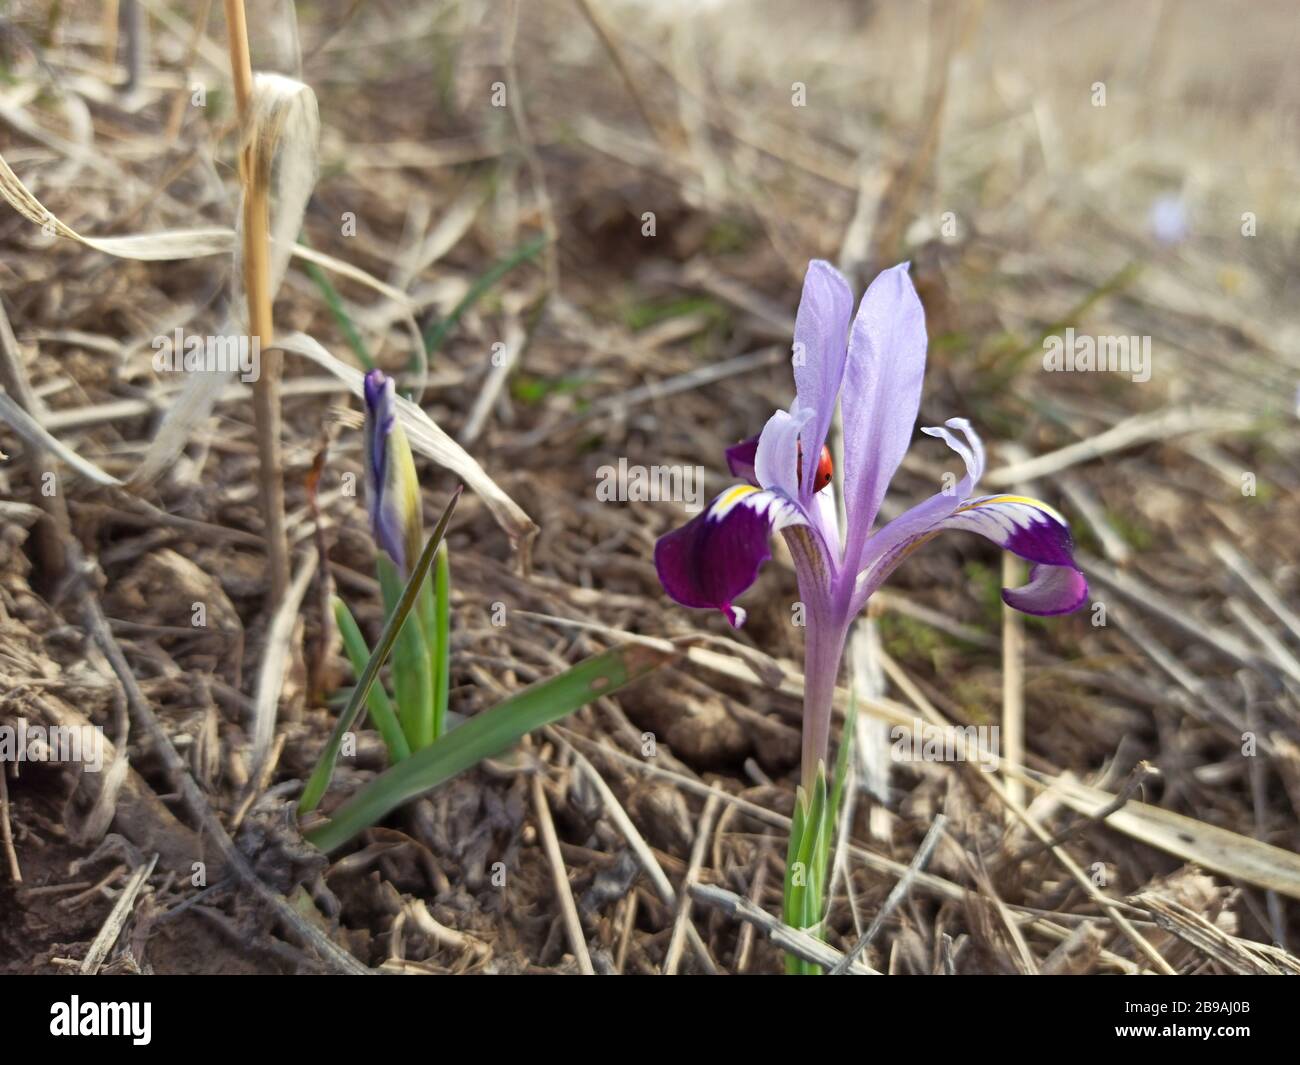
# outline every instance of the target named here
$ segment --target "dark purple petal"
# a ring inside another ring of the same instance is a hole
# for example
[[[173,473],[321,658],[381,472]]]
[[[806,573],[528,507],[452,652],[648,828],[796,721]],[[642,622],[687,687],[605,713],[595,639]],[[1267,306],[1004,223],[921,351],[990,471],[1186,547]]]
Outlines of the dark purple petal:
[[[943,527],[976,532],[1030,562],[1051,566],[1073,567],[1073,542],[1066,519],[1047,504],[1029,497],[1009,495],[995,495],[967,501],[940,523]]]
[[[996,495],[968,501],[939,524],[943,527],[977,532],[1032,564],[1029,583],[1019,589],[1003,589],[1002,599],[1013,608],[1029,614],[1050,615],[1069,613],[1083,605],[1089,592],[1086,578],[1075,566],[1073,559],[1073,542],[1066,519],[1046,503],[1028,497],[1009,495]]]
[[[367,372],[363,380],[363,391],[366,410],[365,430],[366,466],[370,484],[377,496],[383,483],[386,464],[387,441],[395,420],[395,384],[382,371],[376,368]]]
[[[867,289],[851,329],[841,404],[843,426],[844,484],[847,521],[845,559],[852,568],[858,561],[888,485],[907,451],[919,407],[927,342],[923,308],[916,294],[904,263],[881,273]]]
[[[754,466],[759,437],[757,435],[749,439],[736,444],[726,449],[725,455],[732,475],[745,481],[757,487]]]
[[[1030,582],[1016,589],[1002,589],[1002,599],[1012,608],[1031,615],[1047,616],[1071,613],[1083,605],[1088,597],[1088,586],[1085,576],[1072,566],[1055,566],[1035,564],[1030,569]]]
[[[791,413],[807,412],[804,434],[802,485],[808,488],[797,497],[805,504],[811,496],[816,466],[831,423],[844,374],[850,320],[853,309],[853,293],[846,279],[828,262],[814,259],[809,265],[795,322],[793,368],[797,397]]]
[[[773,532],[790,525],[807,523],[795,502],[778,493],[744,485],[732,487],[716,498],[700,516],[656,541],[655,562],[661,584],[672,599],[687,607],[720,609],[734,628],[743,624],[745,612],[732,601],[752,585],[763,563],[771,557],[770,539]]]

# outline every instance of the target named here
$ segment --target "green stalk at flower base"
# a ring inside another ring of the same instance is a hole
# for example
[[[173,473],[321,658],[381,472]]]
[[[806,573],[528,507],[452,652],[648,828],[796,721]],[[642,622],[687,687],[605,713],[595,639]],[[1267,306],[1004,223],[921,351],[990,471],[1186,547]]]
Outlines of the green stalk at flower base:
[[[430,583],[426,578],[417,597],[417,606],[406,618],[392,652],[391,676],[401,724],[412,750],[418,750],[430,744],[434,739],[433,684],[427,638],[419,603]],[[404,583],[393,562],[382,553],[376,563],[385,606],[385,616],[390,617],[402,595]]]
[[[800,786],[797,790],[786,864],[783,917],[786,924],[823,939],[827,902],[829,860],[847,778],[856,718],[855,705],[851,702],[845,721],[838,753],[833,783],[828,787],[824,762],[818,762],[810,793]],[[786,968],[787,974],[802,975],[822,974],[821,966],[787,954]]]
[[[378,574],[388,617],[402,596],[410,566],[423,544],[420,489],[408,440],[398,417],[394,382],[376,368],[365,375],[364,386],[368,509],[378,550]],[[415,608],[406,619],[393,650],[392,681],[402,728],[412,750],[424,749],[443,733],[449,686],[448,640],[449,610],[445,595],[450,580],[445,543],[439,549],[435,575],[424,579],[417,591]]]
[[[797,791],[795,815],[792,824],[785,879],[785,924],[820,938],[824,904],[824,890],[829,841],[834,825],[834,815],[829,806],[825,768],[823,764],[818,767],[811,797],[800,786]],[[803,974],[821,973],[820,967],[787,954],[786,963],[787,974]]]
[[[450,672],[450,563],[443,537],[462,489],[458,487],[421,551],[420,498],[409,447],[396,417],[393,385],[377,369],[365,377],[368,490],[372,526],[379,549],[377,567],[385,605],[385,626],[375,650],[367,654],[364,639],[344,604],[336,603],[336,616],[358,679],[298,803],[299,815],[315,812],[327,789],[346,734],[354,727],[364,702],[388,744],[393,765],[331,814],[329,821],[306,828],[304,837],[326,851],[337,848],[404,802],[509,747],[528,732],[555,721],[676,658],[676,653],[630,644],[599,653],[549,679],[537,683],[447,731]],[[389,656],[397,713],[376,678]]]

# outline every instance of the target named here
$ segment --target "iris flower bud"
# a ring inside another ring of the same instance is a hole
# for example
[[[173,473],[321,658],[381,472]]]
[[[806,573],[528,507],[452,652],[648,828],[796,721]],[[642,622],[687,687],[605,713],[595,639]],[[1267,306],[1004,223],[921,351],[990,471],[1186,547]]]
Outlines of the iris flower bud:
[[[373,536],[377,544],[392,560],[404,577],[422,549],[423,539],[419,485],[408,440],[397,417],[397,400],[394,381],[377,368],[367,372],[364,380],[366,472],[367,501]]]

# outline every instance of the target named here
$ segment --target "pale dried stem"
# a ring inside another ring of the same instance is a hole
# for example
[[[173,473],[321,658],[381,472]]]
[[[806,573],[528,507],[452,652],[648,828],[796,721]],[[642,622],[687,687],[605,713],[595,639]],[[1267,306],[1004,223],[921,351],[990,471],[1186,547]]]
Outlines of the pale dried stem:
[[[279,603],[289,586],[289,549],[286,535],[281,453],[281,417],[279,395],[282,353],[272,348],[274,341],[270,277],[268,223],[269,202],[266,178],[254,165],[251,143],[241,149],[240,173],[244,191],[243,202],[244,281],[248,304],[250,336],[258,339],[261,361],[259,378],[254,382],[254,416],[260,462],[259,481],[268,558],[270,603]],[[248,128],[254,90],[244,0],[225,0],[233,81],[241,128]]]

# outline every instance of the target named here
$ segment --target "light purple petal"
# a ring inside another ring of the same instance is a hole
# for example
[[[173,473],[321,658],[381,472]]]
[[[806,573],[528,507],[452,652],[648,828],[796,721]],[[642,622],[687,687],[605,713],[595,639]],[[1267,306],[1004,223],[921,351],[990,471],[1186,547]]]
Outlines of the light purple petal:
[[[749,483],[757,486],[754,466],[759,436],[755,436],[738,443],[726,449],[725,454],[728,465],[732,475]]]
[[[760,435],[755,456],[755,479],[760,487],[780,491],[792,499],[802,499],[799,482],[798,460],[799,442],[811,418],[811,411],[797,410],[794,414],[778,410],[769,419]]]
[[[937,523],[950,515],[969,498],[984,469],[985,454],[982,442],[966,418],[948,419],[944,427],[924,427],[921,432],[942,439],[962,457],[966,470],[965,475],[948,490],[943,490],[909,509],[885,525],[867,540],[858,563],[860,571],[878,570],[879,564],[900,546],[914,540],[933,529]],[[950,430],[957,430],[966,438],[964,443]],[[880,575],[872,590],[887,576],[887,571]]]
[[[772,533],[788,526],[807,523],[796,502],[778,493],[743,485],[732,487],[716,498],[700,516],[656,541],[655,562],[660,581],[670,598],[687,607],[720,609],[734,628],[743,624],[745,612],[732,601],[750,587],[763,563],[771,557],[770,542]]]
[[[1187,207],[1183,198],[1175,194],[1167,194],[1158,198],[1152,205],[1149,215],[1149,225],[1154,236],[1160,243],[1171,246],[1181,243],[1188,235],[1189,231]]]
[[[845,560],[851,568],[858,560],[886,490],[907,449],[919,409],[927,341],[923,308],[903,263],[881,273],[868,288],[852,326],[841,403],[844,438],[844,481],[847,522]]]
[[[943,440],[962,457],[966,470],[966,476],[960,483],[955,494],[962,499],[968,498],[970,492],[982,476],[985,466],[986,456],[982,441],[966,418],[951,418],[945,422],[945,427],[923,427],[921,431],[926,434]],[[952,430],[958,430],[965,438],[965,442],[959,441]]]
[[[1084,604],[1088,595],[1087,580],[1081,572],[1071,566],[1055,566],[1035,564],[1030,569],[1030,582],[1016,589],[1003,589],[1002,598],[1012,608],[1027,614],[1043,616],[1059,615],[1073,612]]]
[[[811,523],[821,537],[824,545],[833,545],[834,572],[839,573],[842,554],[842,540],[839,522],[838,504],[832,484],[829,484],[814,496],[806,511],[810,515]]]
[[[804,427],[802,484],[809,487],[807,493],[797,496],[804,505],[811,496],[816,466],[830,426],[844,373],[850,320],[853,309],[853,293],[846,279],[828,262],[813,259],[807,270],[800,304],[796,316],[792,362],[797,394],[791,413],[807,412],[808,420]]]

